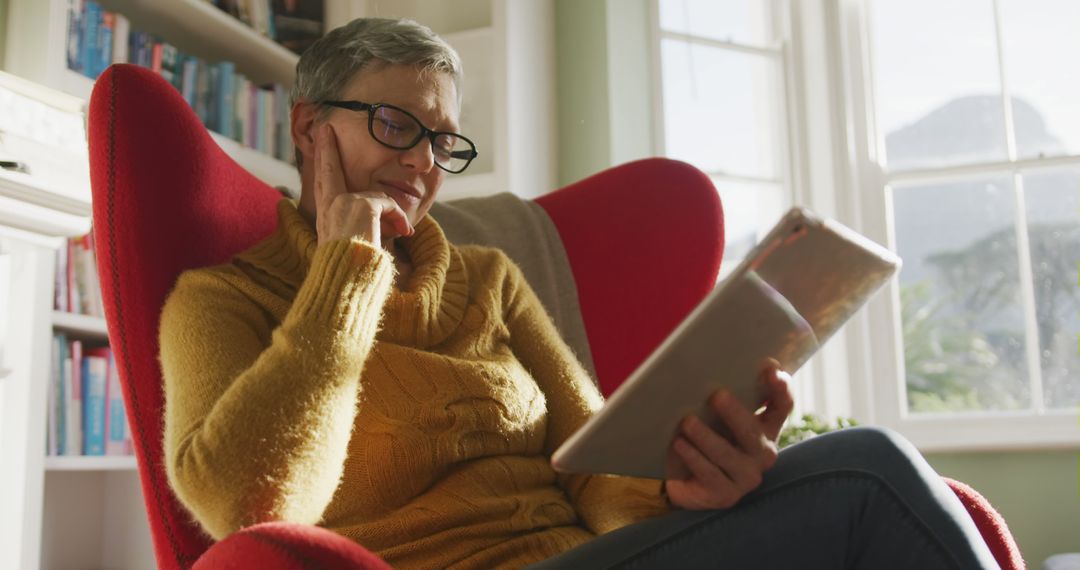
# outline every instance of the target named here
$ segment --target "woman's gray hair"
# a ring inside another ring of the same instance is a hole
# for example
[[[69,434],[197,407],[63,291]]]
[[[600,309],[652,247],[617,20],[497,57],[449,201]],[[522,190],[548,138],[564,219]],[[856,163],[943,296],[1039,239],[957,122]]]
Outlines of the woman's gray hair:
[[[314,102],[339,99],[341,93],[357,74],[366,71],[372,66],[391,65],[410,65],[419,67],[426,72],[442,72],[450,75],[456,88],[458,106],[461,101],[463,72],[460,58],[454,49],[428,27],[409,19],[359,18],[329,32],[306,49],[300,57],[296,69],[296,79],[289,98],[289,109],[298,101]],[[319,110],[319,118],[323,120],[330,110],[326,108]],[[301,153],[296,149],[297,168],[302,165]]]

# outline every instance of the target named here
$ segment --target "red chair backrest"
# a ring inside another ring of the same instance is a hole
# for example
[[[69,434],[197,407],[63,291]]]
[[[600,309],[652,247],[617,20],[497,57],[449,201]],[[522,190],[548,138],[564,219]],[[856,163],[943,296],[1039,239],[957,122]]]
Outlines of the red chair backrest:
[[[158,565],[162,569],[189,568],[211,544],[169,490],[162,449],[164,404],[157,343],[160,308],[179,274],[187,269],[221,263],[270,234],[276,226],[275,205],[282,195],[247,172],[220,149],[176,89],[158,75],[138,66],[121,64],[110,67],[96,82],[89,109],[89,140],[96,249],[109,335],[120,371]],[[709,179],[689,165],[664,159],[651,159],[613,168],[536,200],[552,218],[565,244],[579,292],[586,329],[603,391],[610,394],[714,285],[724,247],[720,202]]]
[[[96,82],[89,107],[88,130],[95,244],[109,336],[118,365],[159,569],[189,568],[211,544],[172,494],[167,481],[162,450],[164,402],[158,352],[159,312],[178,275],[186,269],[221,263],[271,233],[276,225],[276,203],[282,195],[247,172],[222,152],[177,90],[154,72],[132,65],[113,65]]]
[[[572,268],[583,317],[601,391],[609,396],[715,285],[724,249],[723,214],[718,194],[706,175],[691,165],[667,159],[651,158],[617,166],[536,199],[556,224]]]

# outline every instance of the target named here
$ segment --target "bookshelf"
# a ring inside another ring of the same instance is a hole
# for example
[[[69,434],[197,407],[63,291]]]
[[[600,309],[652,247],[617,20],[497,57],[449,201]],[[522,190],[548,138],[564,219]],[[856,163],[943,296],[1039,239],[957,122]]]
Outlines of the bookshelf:
[[[135,457],[48,456],[44,448],[53,332],[60,332],[91,347],[109,343],[104,319],[52,310],[56,250],[64,246],[66,237],[87,233],[91,211],[88,179],[72,185],[43,184],[39,178],[0,170],[0,315],[0,368],[8,373],[0,380],[0,454],[6,463],[0,478],[0,568],[153,568],[155,563]],[[201,0],[102,0],[104,9],[125,13],[132,27],[161,35],[185,52],[210,60],[234,60],[241,71],[255,81],[290,85],[297,56]],[[65,50],[67,0],[9,0],[3,70],[42,86],[40,95],[80,112],[88,101],[94,81],[67,68]],[[211,132],[222,149],[259,178],[271,184],[299,190],[299,178],[293,166]]]
[[[238,69],[258,84],[277,83],[291,88],[297,56],[204,0],[98,0],[103,9],[124,14],[130,21],[132,30],[145,30],[161,36],[187,53],[209,61],[235,61]],[[8,22],[4,66],[5,71],[88,102],[94,84],[94,80],[67,68],[66,52],[68,0],[9,0]],[[234,160],[271,185],[300,189],[299,175],[293,166],[235,142],[213,132],[215,140]]]
[[[0,379],[0,454],[6,462],[0,481],[0,568],[152,568],[155,564],[134,458],[106,457],[47,457],[44,450],[52,333],[56,330],[88,342],[108,342],[104,320],[52,311],[55,253],[65,238],[89,231],[90,197],[88,185],[60,194],[19,175],[0,171],[0,313],[9,316],[0,320],[0,369],[11,371]],[[463,130],[480,144],[481,156],[465,175],[447,177],[440,200],[510,191],[529,198],[554,189],[554,3],[511,0],[464,0],[448,3],[437,0],[326,0],[327,29],[364,15],[411,17],[432,27],[460,51],[466,70]],[[209,60],[229,59],[254,80],[290,85],[297,57],[202,0],[100,0],[105,9],[126,14],[133,28],[160,34],[185,51]],[[8,9],[3,69],[86,103],[94,81],[67,69],[65,52],[67,0],[6,0]],[[212,132],[219,145],[249,171],[270,184],[299,189],[299,178],[293,167]]]

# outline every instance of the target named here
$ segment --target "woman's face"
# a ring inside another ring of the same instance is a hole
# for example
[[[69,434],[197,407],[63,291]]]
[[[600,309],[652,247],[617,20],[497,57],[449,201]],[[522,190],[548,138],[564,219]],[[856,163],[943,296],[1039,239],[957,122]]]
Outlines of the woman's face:
[[[368,129],[369,113],[334,108],[327,119],[336,134],[347,191],[352,192],[374,191],[385,193],[401,207],[413,226],[428,212],[447,173],[435,165],[430,140],[424,137],[412,149],[398,150],[386,146],[373,139]],[[382,103],[393,105],[411,113],[429,130],[459,132],[456,89],[450,74],[424,72],[413,66],[386,65],[358,74],[347,86],[338,98],[372,104]]]

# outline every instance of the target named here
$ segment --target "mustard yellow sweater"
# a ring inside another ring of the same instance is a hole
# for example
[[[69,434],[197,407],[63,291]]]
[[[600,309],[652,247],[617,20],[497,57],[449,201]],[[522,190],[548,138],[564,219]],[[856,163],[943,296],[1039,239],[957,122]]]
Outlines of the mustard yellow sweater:
[[[393,260],[386,252],[358,238],[317,245],[316,235],[290,200],[281,201],[277,232],[225,265],[183,273],[163,309],[160,337],[166,400],[165,451],[169,480],[178,497],[211,536],[219,539],[244,526],[271,520],[317,524],[353,539],[399,568],[514,568],[555,555],[600,534],[666,511],[657,482],[604,476],[559,476],[549,466],[549,456],[604,402],[515,265],[500,250],[452,246],[430,216],[418,223],[413,237],[401,240],[416,269],[401,291],[394,286]]]

